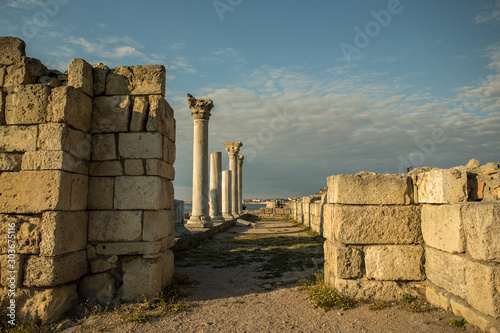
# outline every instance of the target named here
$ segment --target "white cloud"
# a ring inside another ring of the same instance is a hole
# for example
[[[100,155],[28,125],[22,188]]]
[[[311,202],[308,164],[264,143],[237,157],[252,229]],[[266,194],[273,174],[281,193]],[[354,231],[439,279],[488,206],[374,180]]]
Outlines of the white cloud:
[[[483,8],[481,12],[482,13],[477,14],[474,20],[475,20],[476,23],[491,23],[500,22],[500,0],[495,0],[493,1],[483,2]]]
[[[196,74],[196,70],[194,66],[184,57],[179,56],[169,62],[169,69],[173,71],[179,71],[190,74]]]
[[[9,7],[14,8],[29,9],[43,5],[43,2],[40,0],[6,0],[6,5]]]

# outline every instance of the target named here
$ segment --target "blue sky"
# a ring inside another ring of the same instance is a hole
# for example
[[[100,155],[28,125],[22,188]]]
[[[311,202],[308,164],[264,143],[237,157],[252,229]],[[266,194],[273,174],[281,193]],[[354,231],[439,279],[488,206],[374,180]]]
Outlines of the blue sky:
[[[223,166],[227,169],[228,159],[221,142],[243,140],[245,197],[292,197],[313,194],[326,184],[326,177],[335,174],[368,171],[391,173],[405,170],[407,165],[441,167],[446,168],[467,163],[470,158],[477,158],[483,163],[500,160],[500,0],[419,0],[343,1],[263,0],[156,1],[0,0],[0,35],[17,36],[27,41],[27,55],[39,59],[50,68],[65,70],[72,58],[83,58],[93,64],[101,61],[111,67],[126,65],[163,64],[167,66],[167,99],[174,109],[177,122],[177,152],[175,189],[177,198],[189,200],[191,195],[192,167],[192,120],[185,95],[188,91],[197,97],[213,99],[215,105],[210,122],[210,152],[223,151]]]

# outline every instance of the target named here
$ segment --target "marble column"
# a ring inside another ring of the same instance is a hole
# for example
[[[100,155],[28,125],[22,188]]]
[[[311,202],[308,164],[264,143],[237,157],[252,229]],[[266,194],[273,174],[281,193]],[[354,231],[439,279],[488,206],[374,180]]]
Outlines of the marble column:
[[[231,212],[234,217],[239,216],[238,211],[238,198],[237,191],[238,187],[237,178],[237,157],[240,149],[243,144],[240,142],[224,142],[229,156],[229,168],[232,174],[231,177]]]
[[[191,108],[194,123],[193,158],[193,173],[192,196],[192,214],[185,226],[189,228],[207,228],[213,225],[209,215],[209,195],[208,140],[208,125],[211,114],[210,113],[214,106],[212,99],[200,100],[191,98],[188,99],[190,110]]]
[[[242,189],[242,168],[244,157],[245,156],[238,156],[237,159],[237,166],[238,176],[237,174],[238,187],[237,192],[238,190],[238,205],[239,215],[243,214],[242,204],[243,200]]]
[[[222,174],[221,165],[221,152],[215,152],[210,155],[210,208],[209,206],[210,217],[213,222],[224,221],[224,219],[221,214],[221,195],[220,197],[221,189],[221,178]]]
[[[230,170],[226,170],[222,172],[222,215],[224,219],[231,220],[233,219],[233,215],[231,213],[231,181],[232,175]]]
[[[174,200],[174,214],[175,218],[174,223],[174,233],[176,238],[186,236],[191,234],[191,233],[184,225],[184,201],[180,200]]]

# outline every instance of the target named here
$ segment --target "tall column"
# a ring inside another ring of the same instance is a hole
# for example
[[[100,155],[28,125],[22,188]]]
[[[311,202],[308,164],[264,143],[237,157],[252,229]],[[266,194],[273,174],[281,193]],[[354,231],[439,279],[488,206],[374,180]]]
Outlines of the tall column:
[[[208,153],[208,123],[211,115],[210,112],[214,106],[212,100],[200,100],[192,98],[188,99],[190,110],[191,108],[194,123],[193,158],[192,210],[191,218],[186,222],[186,227],[191,228],[204,228],[211,227],[212,223],[209,214],[209,194]]]
[[[221,185],[220,181],[221,177],[221,152],[215,152],[210,155],[210,206],[209,210],[210,214],[210,217],[213,222],[220,221],[225,221],[221,214],[221,195],[220,197],[221,189]]]
[[[222,214],[224,218],[225,219],[229,219],[229,220],[233,219],[233,217],[231,213],[231,182],[232,174],[230,170],[226,170],[222,172]]]
[[[237,157],[238,171],[238,208],[240,216],[242,214],[243,214],[242,204],[243,200],[242,189],[242,168],[244,157],[245,156],[239,156]]]
[[[231,212],[234,217],[238,216],[238,204],[237,185],[238,187],[237,178],[237,157],[240,149],[243,144],[240,142],[224,142],[229,156],[229,165],[231,172]]]

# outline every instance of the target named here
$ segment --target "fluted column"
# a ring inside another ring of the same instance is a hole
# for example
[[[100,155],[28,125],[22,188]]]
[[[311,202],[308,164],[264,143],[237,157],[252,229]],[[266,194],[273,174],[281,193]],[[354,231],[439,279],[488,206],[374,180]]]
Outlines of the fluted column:
[[[233,215],[231,213],[231,180],[232,176],[230,170],[226,170],[222,172],[222,214],[224,218],[229,220],[233,219]]]
[[[210,206],[209,210],[210,214],[210,217],[213,222],[219,221],[223,221],[224,219],[221,214],[221,195],[220,197],[221,189],[221,172],[222,174],[221,165],[221,152],[215,152],[210,155]]]
[[[214,106],[212,99],[200,100],[191,98],[188,99],[190,110],[191,108],[194,123],[193,146],[193,162],[192,213],[191,218],[186,222],[186,227],[191,228],[204,228],[211,227],[212,223],[209,214],[209,195],[208,152],[208,125],[211,114],[210,113]]]
[[[240,149],[243,144],[240,142],[224,142],[229,156],[229,168],[231,171],[231,212],[234,217],[238,217],[238,196],[237,191],[238,187],[237,178],[237,157]]]
[[[238,184],[238,190],[237,188],[238,194],[238,205],[239,215],[243,214],[242,204],[243,200],[242,189],[242,167],[244,159],[244,156],[239,156],[238,155],[237,160],[238,170],[237,168],[238,174],[237,178]]]

